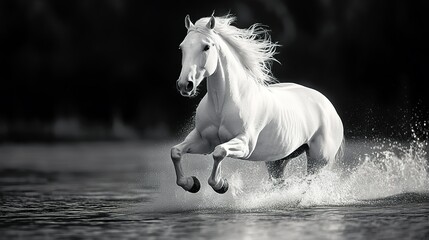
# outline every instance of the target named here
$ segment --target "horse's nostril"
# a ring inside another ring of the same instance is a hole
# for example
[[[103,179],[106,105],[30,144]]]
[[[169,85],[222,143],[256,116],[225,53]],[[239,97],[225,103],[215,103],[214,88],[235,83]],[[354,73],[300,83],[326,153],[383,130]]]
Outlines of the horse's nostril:
[[[193,82],[189,81],[186,86],[186,91],[188,91],[188,92],[192,90],[193,90],[194,85]]]

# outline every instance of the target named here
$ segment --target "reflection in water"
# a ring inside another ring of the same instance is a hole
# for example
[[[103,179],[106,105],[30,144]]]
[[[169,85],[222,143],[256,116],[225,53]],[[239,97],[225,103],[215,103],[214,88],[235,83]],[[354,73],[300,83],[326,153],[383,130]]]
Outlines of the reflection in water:
[[[427,173],[425,168],[413,168],[413,161],[404,159],[404,156],[390,159],[403,162],[391,165],[388,159],[382,164],[364,158],[352,168],[356,171],[347,178],[327,173],[319,175],[320,180],[305,181],[299,170],[299,161],[291,164],[287,170],[289,185],[282,188],[274,188],[266,184],[266,171],[263,164],[232,160],[224,161],[223,170],[234,186],[224,195],[217,195],[203,180],[201,192],[194,194],[187,193],[175,185],[174,172],[169,155],[170,143],[130,142],[126,143],[92,143],[53,145],[6,145],[0,147],[1,162],[0,167],[0,226],[4,239],[16,238],[35,239],[76,237],[85,238],[156,238],[169,239],[173,238],[244,239],[270,239],[277,238],[300,239],[343,239],[410,238],[421,239],[429,234],[429,195],[427,191]],[[187,156],[184,168],[188,174],[194,174],[201,179],[208,178],[211,161],[210,157],[198,156]],[[411,182],[421,184],[421,188],[407,188],[407,181],[397,182],[398,169],[391,166],[405,166],[404,171],[414,171],[409,178]],[[377,188],[372,194],[369,187],[375,187],[381,176],[388,177],[388,172],[395,173],[391,186],[380,183],[388,189]],[[372,156],[370,151],[363,142],[349,143],[349,150]],[[380,175],[371,180],[369,173]],[[342,184],[353,188],[341,188]]]

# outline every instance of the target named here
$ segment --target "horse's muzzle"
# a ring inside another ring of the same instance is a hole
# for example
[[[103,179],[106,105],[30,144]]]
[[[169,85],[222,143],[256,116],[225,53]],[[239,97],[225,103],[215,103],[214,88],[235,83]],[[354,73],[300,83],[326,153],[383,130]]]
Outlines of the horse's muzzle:
[[[177,81],[177,86],[176,84],[177,89],[180,93],[181,95],[186,97],[190,97],[194,96],[196,92],[194,83],[191,81],[187,81],[183,83],[184,82]]]

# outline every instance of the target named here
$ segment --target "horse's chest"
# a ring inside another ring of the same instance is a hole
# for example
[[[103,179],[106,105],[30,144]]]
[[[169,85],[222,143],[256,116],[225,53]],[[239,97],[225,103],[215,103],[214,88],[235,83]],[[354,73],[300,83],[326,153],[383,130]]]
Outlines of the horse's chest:
[[[242,125],[235,123],[229,119],[224,119],[223,121],[215,122],[206,125],[200,132],[202,137],[210,141],[212,144],[217,145],[228,141],[235,137],[240,133],[240,129],[242,128]]]
[[[238,108],[234,107],[236,105],[230,104],[224,104],[224,107],[220,113],[216,113],[210,106],[209,104],[203,103],[197,110],[197,129],[200,133],[202,137],[210,142],[211,144],[216,145],[226,142],[237,136],[239,134],[243,132],[244,121],[240,116],[240,112]]]
[[[200,131],[202,137],[205,139],[209,140],[212,144],[217,145],[228,141],[235,137],[236,135],[230,130],[225,126],[222,125],[218,126],[214,125],[210,125]]]
[[[235,137],[236,134],[235,134],[225,126],[223,125],[221,125],[218,129],[218,135],[219,139],[222,143],[230,140]]]

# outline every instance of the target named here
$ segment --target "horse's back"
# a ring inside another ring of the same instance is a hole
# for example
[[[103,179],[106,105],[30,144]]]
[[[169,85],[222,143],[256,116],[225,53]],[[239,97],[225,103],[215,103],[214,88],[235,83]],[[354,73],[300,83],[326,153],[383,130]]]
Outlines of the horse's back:
[[[316,142],[330,145],[329,148],[333,148],[330,152],[337,151],[343,139],[343,126],[340,118],[336,110],[328,98],[316,90],[294,83],[279,83],[273,84],[268,87],[273,97],[276,108],[285,115],[276,117],[277,121],[275,120],[278,129],[282,129],[282,124],[290,124],[294,130],[292,132],[290,127],[287,132],[281,133],[285,138],[289,139],[289,144],[294,141],[298,147],[306,143],[314,146]],[[288,123],[283,123],[281,119],[288,119]],[[302,142],[295,142],[298,137]],[[289,135],[293,132],[294,136]],[[294,123],[290,123],[291,119]],[[331,153],[327,155],[333,155]]]
[[[278,93],[282,95],[287,94],[292,95],[299,94],[298,97],[303,97],[308,98],[308,96],[315,96],[323,98],[327,98],[325,96],[316,90],[299,84],[293,83],[275,83],[277,84],[272,84],[268,86],[272,93],[277,94],[279,94]]]
[[[268,87],[271,91],[278,99],[281,105],[293,108],[292,104],[299,107],[297,108],[305,108],[313,113],[326,114],[332,114],[338,116],[334,107],[328,98],[317,90],[294,83],[279,83],[277,84],[273,84]]]
[[[286,83],[278,83],[272,84],[267,87],[271,88],[299,88],[304,87],[304,86],[294,83],[288,82],[284,82]]]

